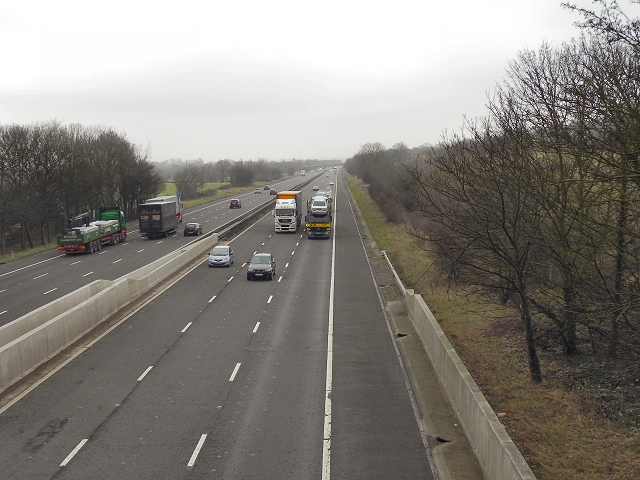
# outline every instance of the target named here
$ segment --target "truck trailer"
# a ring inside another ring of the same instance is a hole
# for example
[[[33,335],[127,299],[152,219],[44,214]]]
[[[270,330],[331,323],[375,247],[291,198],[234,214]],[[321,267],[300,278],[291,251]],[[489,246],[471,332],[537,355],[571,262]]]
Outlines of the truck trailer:
[[[276,193],[276,202],[273,214],[275,218],[275,232],[297,232],[302,220],[301,191],[282,191]]]
[[[175,201],[171,200],[157,201],[141,204],[138,207],[139,224],[141,236],[151,239],[157,237],[166,237],[171,233],[176,232],[178,228],[177,205]]]
[[[149,204],[170,201],[176,203],[176,217],[177,223],[183,223],[183,208],[180,197],[179,198],[177,194],[172,196],[163,196],[152,198],[145,200],[144,204]]]
[[[123,212],[117,207],[101,207],[98,211],[98,220],[91,221],[91,216],[88,211],[68,220],[69,228],[63,231],[57,238],[58,250],[66,254],[83,253],[90,254],[101,249],[103,245],[113,245],[126,240],[127,234],[125,221]]]

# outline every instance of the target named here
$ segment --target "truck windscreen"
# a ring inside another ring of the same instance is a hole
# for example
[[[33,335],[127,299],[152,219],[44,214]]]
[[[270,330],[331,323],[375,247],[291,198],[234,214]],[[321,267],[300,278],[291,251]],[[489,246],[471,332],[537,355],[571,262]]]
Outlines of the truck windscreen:
[[[277,217],[278,216],[293,216],[294,214],[294,209],[288,208],[278,208],[275,213]]]

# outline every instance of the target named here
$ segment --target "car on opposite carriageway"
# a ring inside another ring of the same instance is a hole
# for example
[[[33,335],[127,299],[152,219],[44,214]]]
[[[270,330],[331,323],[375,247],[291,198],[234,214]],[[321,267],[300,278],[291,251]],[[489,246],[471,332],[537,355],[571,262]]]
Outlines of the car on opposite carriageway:
[[[200,224],[198,223],[190,222],[192,223],[187,223],[184,228],[184,236],[189,236],[194,235],[198,236],[202,234],[203,230]]]

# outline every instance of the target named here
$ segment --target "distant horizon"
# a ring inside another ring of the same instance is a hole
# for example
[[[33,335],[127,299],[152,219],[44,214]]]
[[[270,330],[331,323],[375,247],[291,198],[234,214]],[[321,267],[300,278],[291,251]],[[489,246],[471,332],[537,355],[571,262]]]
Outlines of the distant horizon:
[[[574,23],[581,20],[579,14],[560,6],[562,0],[523,0],[519,2],[457,0],[443,4],[399,0],[386,6],[358,0],[328,0],[319,7],[289,0],[230,2],[194,2],[198,10],[142,0],[136,2],[112,1],[107,9],[101,4],[84,2],[81,8],[43,0],[3,3],[0,39],[10,47],[3,51],[4,74],[0,78],[0,124],[29,124],[57,121],[64,125],[105,126],[123,134],[155,163],[171,159],[202,159],[208,163],[223,159],[348,159],[364,144],[377,142],[388,148],[400,142],[413,146],[439,143],[446,131],[458,131],[466,120],[488,115],[487,100],[495,86],[503,82],[509,65],[524,50],[538,51],[545,43],[558,46],[581,35]],[[591,0],[574,0],[581,7],[594,8]]]

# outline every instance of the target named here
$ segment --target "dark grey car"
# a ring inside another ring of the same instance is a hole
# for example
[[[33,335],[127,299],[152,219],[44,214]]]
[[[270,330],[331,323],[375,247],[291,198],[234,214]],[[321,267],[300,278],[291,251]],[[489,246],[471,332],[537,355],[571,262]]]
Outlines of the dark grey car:
[[[247,268],[247,280],[251,280],[257,278],[268,278],[270,281],[276,275],[276,263],[271,253],[256,253],[252,258]]]

